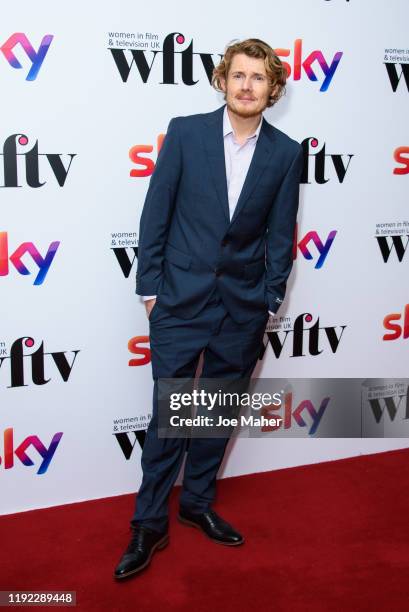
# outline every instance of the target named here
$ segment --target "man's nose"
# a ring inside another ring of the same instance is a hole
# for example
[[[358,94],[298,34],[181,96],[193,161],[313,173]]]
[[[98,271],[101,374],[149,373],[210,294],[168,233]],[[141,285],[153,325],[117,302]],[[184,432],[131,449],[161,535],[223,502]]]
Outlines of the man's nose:
[[[245,77],[245,78],[242,84],[242,88],[247,91],[252,89],[252,84],[251,77]]]

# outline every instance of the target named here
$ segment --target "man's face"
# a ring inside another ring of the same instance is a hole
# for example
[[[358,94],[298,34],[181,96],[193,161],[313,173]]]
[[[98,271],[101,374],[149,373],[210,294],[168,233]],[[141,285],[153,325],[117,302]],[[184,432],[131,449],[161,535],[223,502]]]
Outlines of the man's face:
[[[263,59],[250,57],[245,54],[241,53],[233,57],[227,79],[221,79],[222,88],[226,94],[226,102],[227,106],[231,111],[244,118],[255,116],[262,112],[267,106],[270,94],[272,89],[267,76]]]

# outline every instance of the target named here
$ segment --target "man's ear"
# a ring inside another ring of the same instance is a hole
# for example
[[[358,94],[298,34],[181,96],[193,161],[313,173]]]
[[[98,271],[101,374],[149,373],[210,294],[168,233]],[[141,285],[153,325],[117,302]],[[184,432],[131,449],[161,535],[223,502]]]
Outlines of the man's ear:
[[[220,77],[220,82],[221,88],[224,93],[226,93],[226,79],[224,77]]]

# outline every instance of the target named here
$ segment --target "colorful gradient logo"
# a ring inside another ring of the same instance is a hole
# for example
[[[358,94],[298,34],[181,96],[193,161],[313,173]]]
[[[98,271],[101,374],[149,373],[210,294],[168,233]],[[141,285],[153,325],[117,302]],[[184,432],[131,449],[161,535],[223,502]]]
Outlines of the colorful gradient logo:
[[[314,81],[318,81],[317,75],[312,65],[316,62],[321,69],[324,78],[319,91],[323,92],[327,91],[344,52],[337,51],[334,55],[330,63],[327,62],[322,51],[318,50],[313,51],[303,59],[302,39],[296,39],[294,43],[293,68],[289,63],[283,61],[288,77],[292,76],[294,81],[300,80],[302,76],[302,70],[304,70],[309,80]],[[279,57],[290,57],[291,49],[279,48],[274,50]]]
[[[34,465],[34,461],[27,455],[27,450],[33,447],[38,453],[42,461],[37,471],[37,475],[45,474],[47,470],[63,435],[63,432],[59,432],[54,435],[48,447],[47,448],[37,435],[30,435],[23,440],[17,447],[15,447],[14,436],[14,432],[13,428],[8,428],[4,430],[3,438],[4,448],[4,461],[0,458],[0,465],[4,464],[4,469],[11,469],[14,465],[15,456],[25,466],[29,467]]]
[[[144,153],[152,153],[154,150],[154,146],[148,144],[144,145],[142,144],[133,146],[129,151],[129,159],[135,164],[142,167],[139,169],[130,169],[130,176],[135,178],[151,176],[155,167],[154,161],[150,158],[139,154]],[[165,136],[165,134],[160,133],[157,138],[156,147],[157,155],[158,155],[163,143]]]
[[[303,415],[307,413],[311,422],[310,428],[308,434],[314,436],[330,400],[330,397],[325,397],[317,410],[311,400],[302,400],[293,410],[293,396],[292,392],[284,393],[282,405],[276,406],[272,404],[261,409],[260,414],[267,419],[277,417],[277,411],[284,408],[284,412],[282,418],[282,425],[266,425],[261,428],[261,432],[266,432],[285,429],[291,429],[294,420],[299,427],[307,427],[307,422]]]
[[[149,343],[149,336],[143,335],[141,336],[136,336],[130,339],[128,343],[128,349],[133,355],[137,355],[139,358],[133,358],[129,360],[128,365],[132,367],[137,366],[141,366],[150,363],[151,357],[151,352],[149,347],[139,345]]]
[[[22,258],[26,253],[29,254],[37,266],[39,270],[34,280],[34,285],[41,285],[45,279],[60,243],[59,241],[55,241],[50,244],[44,258],[41,254],[33,242],[24,242],[9,256],[8,237],[7,232],[0,232],[0,276],[7,276],[9,273],[9,262],[11,262],[17,271],[22,275],[31,275],[30,271],[23,262]]]
[[[309,249],[309,244],[312,242],[315,246],[319,255],[315,265],[315,269],[320,269],[323,265],[337,233],[336,229],[331,231],[323,244],[322,240],[315,230],[311,230],[298,242],[298,223],[296,224],[293,248],[293,259],[295,260],[297,256],[297,249],[299,248],[303,256],[307,260],[313,260],[314,256]]]
[[[396,167],[393,170],[393,174],[398,175],[405,175],[409,173],[409,146],[402,146],[395,149],[393,156],[394,160],[402,166]]]
[[[53,35],[48,34],[44,36],[37,51],[34,48],[27,37],[24,33],[14,33],[0,48],[1,51],[10,65],[11,66],[16,69],[22,69],[23,67],[13,51],[17,45],[21,45],[32,64],[26,77],[27,82],[35,80],[42,65],[51,43],[53,39]]]
[[[141,49],[133,49],[109,48],[118,71],[123,82],[127,82],[132,68],[138,71],[140,79],[146,84],[150,77],[153,66],[158,63],[158,59],[162,58],[162,79],[159,84],[166,84],[177,85],[178,83],[175,79],[175,72],[176,56],[180,55],[181,73],[181,80],[183,84],[190,86],[196,85],[199,81],[194,74],[195,56],[201,64],[210,85],[215,64],[212,53],[193,52],[193,38],[183,49],[175,50],[175,43],[179,48],[187,42],[184,34],[177,32],[171,32],[164,38],[162,48],[149,51]],[[304,71],[310,81],[322,80],[319,92],[327,91],[340,62],[343,52],[337,51],[331,60],[327,61],[321,50],[315,50],[304,56],[302,45],[302,39],[296,39],[294,44],[292,64],[283,60],[288,76],[292,76],[294,81],[300,80]],[[274,50],[278,56],[288,58],[291,54],[291,48],[278,48]],[[109,35],[112,40],[119,36],[112,31]],[[128,61],[129,53],[133,59]],[[146,53],[153,54],[147,57]],[[223,54],[218,54],[221,59]],[[320,72],[316,71],[319,66]]]
[[[391,332],[383,335],[383,340],[386,341],[395,340],[401,337],[401,335],[403,339],[409,339],[409,304],[406,304],[404,308],[402,325],[394,322],[397,321],[401,321],[402,317],[402,313],[392,313],[385,316],[383,321],[383,325],[385,329]]]

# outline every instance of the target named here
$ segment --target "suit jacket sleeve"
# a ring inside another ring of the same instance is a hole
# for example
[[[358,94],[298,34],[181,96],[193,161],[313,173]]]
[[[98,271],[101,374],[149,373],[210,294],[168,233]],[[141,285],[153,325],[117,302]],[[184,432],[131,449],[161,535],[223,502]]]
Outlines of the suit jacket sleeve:
[[[182,167],[182,157],[177,118],[173,118],[170,122],[158,156],[155,168],[151,176],[140,220],[138,250],[138,261],[136,279],[136,294],[149,296],[157,293],[162,276],[162,269],[164,249],[166,242]]]
[[[279,308],[284,299],[286,288],[287,280],[292,268],[293,262],[292,252],[296,220],[299,202],[299,187],[303,164],[303,151],[301,145],[285,176],[272,206],[268,219],[266,242],[266,282],[269,310],[275,314]]]

